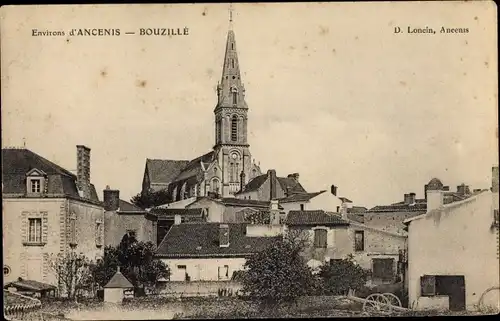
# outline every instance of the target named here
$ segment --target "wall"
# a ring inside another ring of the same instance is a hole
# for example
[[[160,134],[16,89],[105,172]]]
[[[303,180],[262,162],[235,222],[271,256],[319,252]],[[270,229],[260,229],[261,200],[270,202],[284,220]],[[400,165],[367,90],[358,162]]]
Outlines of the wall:
[[[380,229],[382,230],[406,235],[406,231],[403,230],[405,226],[402,221],[422,214],[426,212],[413,212],[408,211],[404,212],[383,212],[379,213],[375,212],[365,212],[363,216],[364,216],[364,223],[365,225]]]
[[[66,200],[62,199],[48,198],[44,199],[32,198],[22,198],[18,199],[2,199],[3,229],[3,254],[4,266],[7,265],[10,269],[10,274],[4,277],[4,282],[8,282],[16,280],[20,277],[33,279],[42,282],[53,282],[54,278],[49,271],[48,260],[47,254],[57,253],[61,250],[60,237],[61,230],[65,230],[65,222],[60,220],[61,215],[64,218],[66,214]],[[46,244],[42,246],[25,246],[23,243],[27,237],[27,226],[25,234],[22,232],[23,228],[23,212],[29,212],[26,217],[27,220],[34,213],[47,212],[47,223]]]
[[[184,270],[178,269],[178,265],[186,265],[186,271],[191,278],[191,281],[219,281],[218,272],[218,267],[222,267],[225,265],[229,266],[229,271],[228,279],[231,279],[233,273],[236,271],[242,270],[246,259],[244,258],[185,258],[165,259],[161,258],[162,261],[169,266],[171,272],[170,281],[184,281],[185,279]]]
[[[162,282],[157,285],[160,294],[169,297],[182,297],[205,296],[218,296],[223,293],[227,296],[231,295],[235,296],[242,287],[240,283],[232,281],[196,281],[192,282],[174,281]]]
[[[329,189],[328,191],[325,192],[315,197],[310,200],[310,204],[308,205],[308,209],[313,210],[322,210],[332,212],[337,212],[337,207],[341,208],[342,206],[342,201],[336,196],[330,193]]]
[[[310,245],[303,254],[307,261],[312,259],[324,262],[325,260],[334,259],[339,259],[343,258],[348,254],[352,252],[352,247],[347,227],[331,227],[333,228],[326,227],[327,231],[327,248],[314,248],[314,228],[326,228],[321,226],[316,227],[288,227],[288,230],[300,230],[307,234]]]
[[[104,226],[101,229],[101,234],[102,244],[97,244],[97,234],[96,232],[97,222],[104,224],[104,209],[100,206],[95,205],[73,200],[69,200],[69,215],[75,213],[77,217],[77,245],[75,249],[78,253],[83,253],[92,260],[96,260],[96,258],[104,256]]]
[[[207,221],[210,222],[225,222],[227,221],[223,221],[223,214],[225,210],[225,206],[222,204],[209,199],[203,198],[185,207],[188,208],[203,208],[207,210]]]
[[[498,203],[493,203],[493,197],[491,192],[484,192],[473,198],[446,206],[440,215],[428,215],[413,221],[409,225],[408,248],[408,283],[410,305],[416,303],[418,309],[426,308],[424,299],[420,299],[420,276],[425,275],[465,275],[466,304],[468,309],[472,309],[484,291],[490,287],[499,285],[499,262],[496,255],[497,241],[495,231],[491,229],[493,218],[493,208],[498,208]]]
[[[310,209],[310,205],[309,202],[290,202],[286,203],[280,203],[280,206],[284,207],[282,211],[288,214],[290,210],[301,210],[301,206],[299,205],[303,204],[304,206],[304,210],[308,210]]]
[[[185,199],[170,203],[159,206],[157,207],[159,208],[163,208],[182,209],[188,207],[186,206],[196,201],[196,197],[191,197],[186,199]]]
[[[258,224],[250,224],[246,226],[246,236],[249,237],[266,237],[264,236],[270,237],[275,236],[282,235],[283,231],[283,225],[278,225]]]
[[[113,211],[105,211],[104,214],[105,218],[104,235],[104,242],[106,246],[110,245],[115,246],[119,244],[127,230],[136,230],[136,237],[138,241],[148,242],[149,241],[154,243],[155,241],[153,227],[153,221],[146,219],[145,215],[136,213],[132,214],[120,214]]]

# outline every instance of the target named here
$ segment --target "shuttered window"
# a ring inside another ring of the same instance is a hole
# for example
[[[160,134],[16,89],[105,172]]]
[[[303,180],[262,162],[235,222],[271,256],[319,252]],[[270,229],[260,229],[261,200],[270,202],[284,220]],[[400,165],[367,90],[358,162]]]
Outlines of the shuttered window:
[[[364,231],[356,231],[355,234],[355,251],[364,251]]]
[[[327,230],[325,229],[318,229],[314,230],[314,247],[317,248],[326,248],[327,246]]]
[[[436,292],[436,281],[435,276],[431,275],[425,275],[420,278],[421,283],[421,296],[434,296]]]

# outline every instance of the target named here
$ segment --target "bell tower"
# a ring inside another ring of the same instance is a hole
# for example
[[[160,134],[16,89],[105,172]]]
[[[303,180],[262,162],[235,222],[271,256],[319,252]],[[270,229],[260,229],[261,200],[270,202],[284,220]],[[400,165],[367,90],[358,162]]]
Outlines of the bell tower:
[[[247,117],[248,107],[245,100],[245,89],[242,83],[234,30],[233,32],[232,20],[233,13],[231,8],[230,10],[229,28],[227,36],[224,60],[221,79],[217,86],[217,103],[214,110],[215,118],[215,142],[214,149],[218,157],[219,164],[222,171],[222,193],[224,197],[228,197],[241,189],[241,185],[246,185],[250,176],[249,173],[251,169],[251,155],[249,151],[249,145],[247,141]]]

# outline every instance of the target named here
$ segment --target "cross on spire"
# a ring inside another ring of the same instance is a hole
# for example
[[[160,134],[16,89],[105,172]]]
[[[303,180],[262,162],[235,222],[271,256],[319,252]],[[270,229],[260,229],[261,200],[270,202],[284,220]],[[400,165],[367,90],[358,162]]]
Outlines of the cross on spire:
[[[233,9],[232,2],[229,7],[229,21],[231,25],[233,21]]]

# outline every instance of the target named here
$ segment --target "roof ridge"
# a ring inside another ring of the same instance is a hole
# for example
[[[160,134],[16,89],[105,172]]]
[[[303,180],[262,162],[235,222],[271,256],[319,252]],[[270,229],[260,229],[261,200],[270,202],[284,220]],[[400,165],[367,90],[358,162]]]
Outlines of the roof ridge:
[[[61,166],[52,161],[51,161],[40,155],[28,149],[24,149],[28,152],[34,155],[39,158],[42,162],[46,163],[46,165],[53,167],[58,171],[60,172],[59,174],[72,177],[76,177],[76,175],[67,170]]]

